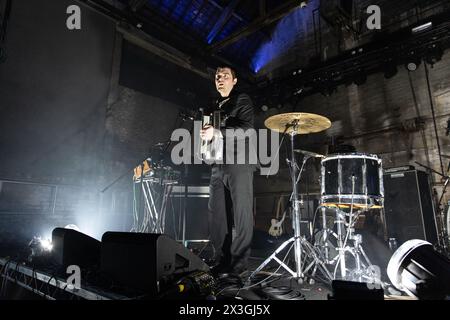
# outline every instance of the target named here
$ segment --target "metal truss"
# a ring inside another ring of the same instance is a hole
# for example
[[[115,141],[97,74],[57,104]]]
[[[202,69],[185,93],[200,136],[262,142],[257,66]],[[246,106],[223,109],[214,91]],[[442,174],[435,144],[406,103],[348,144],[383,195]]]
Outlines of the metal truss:
[[[47,274],[25,265],[11,260],[0,258],[0,265],[1,269],[0,276],[1,281],[0,286],[0,296],[6,291],[6,287],[9,281],[48,300],[101,300],[126,299],[126,297],[115,295],[95,292],[91,289],[83,288],[75,288],[67,283],[67,282],[52,275]]]

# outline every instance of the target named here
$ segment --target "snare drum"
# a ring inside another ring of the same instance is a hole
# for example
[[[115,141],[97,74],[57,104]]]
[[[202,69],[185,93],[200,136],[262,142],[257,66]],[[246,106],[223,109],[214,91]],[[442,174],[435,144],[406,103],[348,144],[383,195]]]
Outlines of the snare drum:
[[[353,204],[357,208],[382,208],[384,196],[382,164],[381,160],[375,155],[355,153],[349,154],[337,154],[324,158],[321,162],[321,202],[323,206],[344,208],[349,207]]]

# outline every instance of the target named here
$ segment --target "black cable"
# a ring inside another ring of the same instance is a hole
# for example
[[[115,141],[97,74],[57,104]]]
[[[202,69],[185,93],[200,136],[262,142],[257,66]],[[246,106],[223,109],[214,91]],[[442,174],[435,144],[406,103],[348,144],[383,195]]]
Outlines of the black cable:
[[[0,285],[0,297],[4,296],[3,295],[3,291],[4,283],[6,276],[6,269],[7,265],[11,259],[9,259],[3,266],[1,270],[0,271],[0,278],[2,278],[3,276],[3,278]],[[3,275],[4,271],[5,269],[5,275]]]
[[[56,281],[56,277],[55,279],[54,274],[52,271],[52,274],[48,281],[47,280],[46,287],[46,294],[47,292],[50,297],[50,291],[49,287],[50,285],[50,281],[54,278]]]
[[[14,274],[15,280],[16,285],[18,281],[17,280],[17,275],[15,275],[20,272],[18,271],[19,267],[19,264],[16,260],[16,264],[14,272],[15,274]]]
[[[316,217],[319,210],[320,209],[324,208],[323,207],[322,205],[319,205],[316,209],[313,216],[312,227],[312,231],[311,240],[315,239],[315,229]],[[327,229],[327,226],[322,226],[322,229],[325,230]]]
[[[219,297],[225,295],[228,291],[233,290],[240,290],[243,286],[242,280],[239,276],[230,274],[227,274],[222,277],[217,278],[217,283],[216,287],[218,294],[217,292],[217,297]]]
[[[408,76],[412,97],[414,102],[414,106],[416,111],[417,118],[421,118],[421,116],[418,103],[417,98],[412,80],[411,74],[412,73],[408,72]],[[423,143],[425,149],[425,153],[427,161],[427,165],[431,168],[431,163],[430,159],[429,150],[427,142],[424,128],[422,126],[421,130],[421,134]]]
[[[264,294],[268,297],[272,299],[279,300],[305,300],[305,296],[298,290],[293,289],[289,287],[283,286],[279,287],[270,287],[262,288],[261,291]]]
[[[441,152],[439,137],[437,129],[435,113],[434,106],[433,98],[431,90],[428,67],[426,62],[424,62],[425,71],[427,83],[428,92],[430,101],[430,104],[432,115],[434,127],[435,132],[439,158],[440,162],[441,170],[442,175],[445,175],[444,169]]]

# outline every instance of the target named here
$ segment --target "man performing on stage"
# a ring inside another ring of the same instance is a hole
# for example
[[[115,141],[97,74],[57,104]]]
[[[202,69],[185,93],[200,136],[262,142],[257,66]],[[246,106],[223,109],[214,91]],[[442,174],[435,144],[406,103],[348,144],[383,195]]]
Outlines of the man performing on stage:
[[[253,174],[256,168],[256,164],[246,157],[244,164],[237,164],[235,156],[240,153],[246,153],[238,147],[244,145],[246,150],[251,150],[250,140],[246,139],[244,144],[238,144],[237,138],[233,131],[239,129],[244,130],[253,129],[254,117],[252,101],[247,94],[237,92],[234,88],[237,82],[235,71],[229,67],[218,67],[215,76],[215,86],[221,97],[218,101],[217,109],[223,110],[225,118],[221,125],[219,134],[223,136],[225,148],[223,159],[223,163],[213,163],[210,184],[209,214],[210,240],[216,251],[215,259],[216,264],[212,271],[217,274],[226,273],[240,274],[247,269],[253,233]],[[205,125],[201,133],[202,139],[210,141],[214,134],[214,128]],[[234,151],[226,148],[230,143],[235,146]]]

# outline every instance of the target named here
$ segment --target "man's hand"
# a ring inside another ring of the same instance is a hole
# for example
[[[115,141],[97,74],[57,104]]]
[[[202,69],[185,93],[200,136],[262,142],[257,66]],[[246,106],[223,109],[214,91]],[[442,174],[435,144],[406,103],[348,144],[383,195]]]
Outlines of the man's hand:
[[[212,126],[208,125],[205,125],[201,131],[200,130],[200,135],[201,139],[208,141],[212,140],[212,139],[214,135],[214,129]]]

